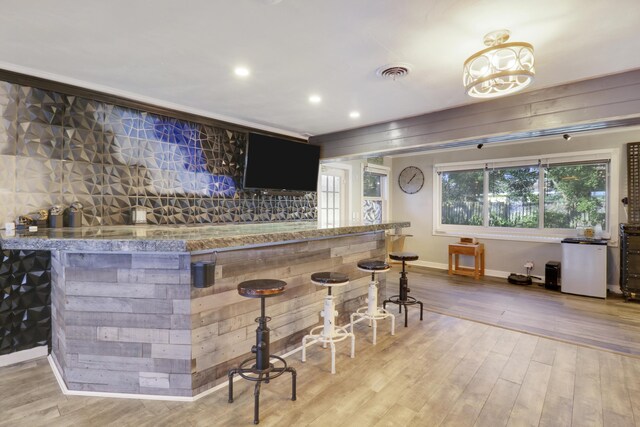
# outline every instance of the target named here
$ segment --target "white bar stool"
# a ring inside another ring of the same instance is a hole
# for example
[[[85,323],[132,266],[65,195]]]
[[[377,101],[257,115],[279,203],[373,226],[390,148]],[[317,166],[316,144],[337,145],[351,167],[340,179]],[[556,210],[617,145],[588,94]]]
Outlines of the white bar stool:
[[[346,327],[340,327],[335,325],[335,320],[338,313],[335,309],[335,305],[334,298],[332,294],[332,287],[337,286],[344,286],[349,283],[349,279],[345,274],[334,272],[319,272],[311,275],[311,282],[316,285],[327,287],[328,293],[324,300],[324,306],[319,315],[324,318],[323,325],[315,327],[306,335],[302,338],[302,362],[306,362],[306,346],[316,343],[322,343],[324,349],[328,343],[330,345],[331,353],[331,373],[335,375],[335,343],[342,341],[349,337],[351,338],[351,358],[355,357],[355,337],[353,333],[347,331]]]
[[[353,334],[353,326],[357,318],[369,320],[369,325],[373,327],[373,345],[376,345],[377,329],[377,321],[389,318],[391,319],[391,335],[394,335],[395,329],[395,316],[383,308],[378,306],[378,282],[376,276],[377,273],[384,273],[390,270],[389,264],[383,261],[377,260],[361,260],[356,264],[359,270],[371,273],[371,281],[369,285],[367,301],[367,306],[359,308],[357,311],[351,314],[350,330]]]

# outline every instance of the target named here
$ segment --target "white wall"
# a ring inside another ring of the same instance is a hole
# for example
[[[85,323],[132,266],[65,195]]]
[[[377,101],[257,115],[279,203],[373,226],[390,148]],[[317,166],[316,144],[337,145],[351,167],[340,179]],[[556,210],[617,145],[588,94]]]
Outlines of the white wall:
[[[601,134],[575,134],[570,141],[565,141],[560,137],[508,145],[490,144],[485,146],[480,150],[476,148],[435,153],[418,154],[392,158],[392,184],[391,199],[393,207],[393,220],[409,220],[412,225],[406,232],[415,236],[406,240],[405,249],[417,253],[420,257],[420,261],[428,265],[445,267],[448,262],[448,244],[457,241],[458,237],[439,236],[433,235],[433,165],[443,163],[505,158],[601,149],[620,148],[619,187],[619,198],[610,202],[617,203],[619,208],[618,222],[626,222],[626,214],[620,199],[627,195],[626,160],[626,143],[640,141],[640,129],[631,130]],[[511,272],[524,273],[524,261],[533,260],[535,265],[532,275],[543,277],[545,263],[552,260],[561,261],[561,243],[547,243],[499,240],[483,237],[481,240],[485,245],[487,274],[498,275]],[[398,188],[397,180],[399,172],[406,166],[416,166],[422,169],[425,175],[425,185],[420,192],[410,195],[404,193]],[[613,291],[618,291],[619,247],[610,247],[608,257],[608,285]]]

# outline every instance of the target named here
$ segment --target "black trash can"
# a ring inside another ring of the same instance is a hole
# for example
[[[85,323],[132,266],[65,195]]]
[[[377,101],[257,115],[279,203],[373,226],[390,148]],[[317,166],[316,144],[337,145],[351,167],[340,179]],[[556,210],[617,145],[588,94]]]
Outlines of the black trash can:
[[[545,266],[545,289],[558,290],[560,287],[561,267],[561,263],[557,261],[548,261]]]

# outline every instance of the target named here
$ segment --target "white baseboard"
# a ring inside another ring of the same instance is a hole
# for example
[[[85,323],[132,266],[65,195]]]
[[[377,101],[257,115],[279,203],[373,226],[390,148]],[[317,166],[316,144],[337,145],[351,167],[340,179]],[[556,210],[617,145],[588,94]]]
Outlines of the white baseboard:
[[[19,351],[12,353],[0,356],[0,367],[8,366],[11,365],[40,358],[48,355],[48,346],[39,346],[30,349]]]
[[[438,269],[443,270],[448,270],[448,264],[417,260],[418,261],[407,262],[408,265],[413,265],[418,267],[422,267]],[[508,272],[499,270],[495,270],[485,269],[485,276],[495,277],[500,278],[507,278],[513,272]],[[533,279],[534,283],[544,283],[544,276],[542,276],[541,280]]]
[[[105,392],[85,391],[69,390],[64,382],[56,364],[50,354],[48,360],[52,371],[61,390],[64,395],[86,396],[97,397],[118,398],[133,399],[156,400],[188,402],[192,402],[203,395],[208,394],[227,385],[226,382],[218,385],[211,389],[206,391],[195,397],[181,396],[146,395],[142,394],[125,393]]]

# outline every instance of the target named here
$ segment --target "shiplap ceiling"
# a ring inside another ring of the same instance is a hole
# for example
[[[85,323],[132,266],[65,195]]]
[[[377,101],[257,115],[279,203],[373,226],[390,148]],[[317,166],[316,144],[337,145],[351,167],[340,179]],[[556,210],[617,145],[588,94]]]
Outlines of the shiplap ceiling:
[[[462,64],[467,57],[482,47],[483,34],[503,27],[512,31],[512,41],[525,41],[534,45],[537,71],[532,90],[640,68],[640,0],[226,0],[137,0],[36,0],[30,1],[0,0],[0,68],[57,80],[207,116],[295,136],[316,135],[427,113],[479,101],[465,96],[462,85]],[[374,73],[379,66],[399,61],[413,65],[409,76],[395,81],[381,79]],[[242,64],[252,69],[250,78],[238,79],[233,73],[234,66]],[[310,105],[307,97],[314,92],[323,96],[320,105]],[[362,114],[356,121],[348,116],[354,109]]]

